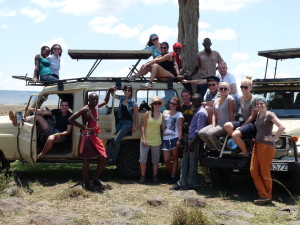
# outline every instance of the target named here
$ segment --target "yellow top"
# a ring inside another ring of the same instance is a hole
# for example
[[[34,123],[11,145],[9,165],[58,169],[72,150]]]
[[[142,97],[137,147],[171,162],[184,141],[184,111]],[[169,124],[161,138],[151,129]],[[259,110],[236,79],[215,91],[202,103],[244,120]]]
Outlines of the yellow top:
[[[149,112],[149,116],[147,120],[146,133],[146,141],[147,145],[154,146],[158,146],[162,144],[160,129],[160,127],[162,123],[162,113],[160,113],[160,115],[158,119],[153,119],[155,118],[151,117],[151,112]]]

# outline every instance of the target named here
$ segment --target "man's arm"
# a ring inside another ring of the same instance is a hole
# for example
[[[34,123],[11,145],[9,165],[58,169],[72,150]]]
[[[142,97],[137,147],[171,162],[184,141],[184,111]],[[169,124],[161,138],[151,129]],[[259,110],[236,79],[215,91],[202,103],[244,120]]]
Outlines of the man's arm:
[[[108,103],[110,98],[110,94],[114,92],[116,89],[116,87],[114,86],[110,88],[109,89],[103,102],[99,103],[98,104],[98,108],[100,108]]]
[[[35,64],[33,76],[33,81],[36,81],[34,82],[38,81],[38,77],[39,65],[40,55],[36,55],[34,60]]]
[[[84,125],[77,122],[76,119],[83,115],[83,114],[87,112],[88,108],[88,106],[86,106],[80,109],[80,110],[76,112],[70,117],[68,121],[70,124],[80,128],[82,130],[86,129],[85,128],[85,126]]]
[[[72,125],[67,125],[67,130],[60,133],[54,134],[60,136],[65,136],[70,134],[72,130],[73,125],[72,127]]]
[[[25,112],[26,110],[30,112],[35,112],[39,115],[47,115],[51,116],[52,114],[52,112],[47,110],[35,109],[36,108],[27,107],[29,108],[25,108]]]

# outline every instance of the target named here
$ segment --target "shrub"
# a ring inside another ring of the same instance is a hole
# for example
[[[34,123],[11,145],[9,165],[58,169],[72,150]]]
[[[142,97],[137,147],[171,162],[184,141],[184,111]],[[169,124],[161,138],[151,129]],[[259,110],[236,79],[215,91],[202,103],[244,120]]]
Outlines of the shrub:
[[[177,208],[174,212],[173,219],[171,223],[171,225],[211,225],[215,224],[214,222],[209,219],[208,218],[203,212],[202,209],[196,208],[191,209],[185,208],[186,209],[181,208]]]

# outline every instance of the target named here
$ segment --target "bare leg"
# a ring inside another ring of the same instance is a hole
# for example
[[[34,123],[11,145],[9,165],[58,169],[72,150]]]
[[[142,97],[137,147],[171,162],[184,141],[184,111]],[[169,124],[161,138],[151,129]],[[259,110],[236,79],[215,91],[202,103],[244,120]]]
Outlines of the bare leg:
[[[225,122],[224,129],[231,137],[232,135],[232,134],[234,131],[234,127],[232,123],[231,122],[227,122],[226,124]]]
[[[151,72],[151,70],[152,66],[148,66],[144,67],[142,66],[139,71],[139,72],[134,75],[137,77],[139,77],[145,75],[149,72]]]
[[[164,77],[174,77],[174,75],[168,71],[164,69],[164,68],[157,64],[154,64],[152,67],[151,71],[151,75],[149,79],[150,82],[153,82],[155,78]],[[164,81],[167,79],[162,79],[160,80]]]
[[[146,167],[146,163],[140,163],[141,176],[145,176]]]
[[[89,180],[89,159],[83,159],[83,165],[82,169],[84,182],[85,183],[85,187],[89,187],[91,186]]]
[[[245,143],[242,139],[242,137],[241,139],[242,135],[240,131],[239,130],[235,130],[232,134],[232,137],[237,145],[238,145],[241,150],[243,154],[243,155],[247,156],[248,154],[248,153]]]
[[[172,170],[171,155],[171,151],[163,151],[163,156],[165,165],[169,173],[172,174]]]
[[[152,168],[153,166],[153,176],[156,176],[158,171],[158,164],[153,164]]]
[[[101,156],[100,159],[100,160],[97,167],[95,174],[93,178],[93,180],[95,180],[99,179],[99,177],[105,165],[106,161],[106,160],[105,158]]]
[[[48,150],[51,150],[54,144],[54,143],[58,143],[60,141],[60,137],[59,136],[51,135],[50,135],[47,140],[44,146],[42,152],[37,156],[38,160],[40,158],[48,152],[50,151]]]
[[[172,153],[172,176],[176,176],[178,165],[178,149],[176,148],[174,149],[173,149],[171,153]]]

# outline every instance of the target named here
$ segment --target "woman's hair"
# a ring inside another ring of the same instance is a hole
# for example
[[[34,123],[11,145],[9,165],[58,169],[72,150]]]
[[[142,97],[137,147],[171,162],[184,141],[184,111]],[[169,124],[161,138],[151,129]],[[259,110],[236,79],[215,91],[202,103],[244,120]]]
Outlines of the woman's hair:
[[[131,96],[132,94],[132,90],[133,90],[131,85],[125,85],[123,88],[123,90],[127,89],[131,89]]]
[[[50,51],[51,56],[54,52],[53,49],[56,47],[54,46],[59,46],[59,47],[61,50],[59,54],[59,56],[61,56],[63,51],[60,45],[59,44],[55,44],[51,47],[51,53]]]
[[[152,43],[152,38],[156,36],[158,37],[158,35],[154,33],[150,35],[149,38],[148,43],[147,41],[146,47],[149,47],[154,45],[153,41]]]
[[[241,82],[245,82],[250,86],[252,86],[252,77],[250,76],[246,76],[246,78]]]
[[[163,42],[159,45],[166,45],[167,47],[168,50],[169,48],[169,44],[167,42]]]
[[[180,101],[177,97],[171,97],[173,98],[169,101],[173,100],[176,101],[177,105],[176,110],[179,111],[181,110]]]
[[[41,51],[45,50],[46,48],[51,49],[47,46],[42,46],[41,49]]]

